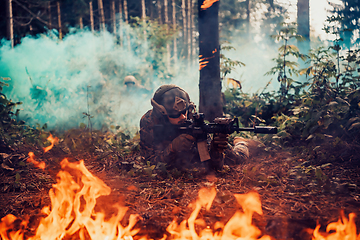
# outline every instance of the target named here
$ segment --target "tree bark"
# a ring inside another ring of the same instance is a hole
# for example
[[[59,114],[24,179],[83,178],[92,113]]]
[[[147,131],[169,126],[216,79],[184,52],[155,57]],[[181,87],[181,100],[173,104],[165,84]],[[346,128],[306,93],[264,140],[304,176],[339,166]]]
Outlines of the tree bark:
[[[98,7],[100,15],[100,28],[103,32],[104,31],[106,30],[105,25],[105,18],[104,13],[103,2],[102,0],[98,0]]]
[[[199,20],[198,18],[199,26],[199,52],[200,70],[199,89],[200,93],[199,106],[199,111],[205,114],[205,120],[213,121],[215,117],[223,117],[223,112],[221,96],[220,64],[220,57],[219,50],[220,52],[219,39],[219,23],[218,19],[219,1],[215,2],[206,8],[202,6],[205,0],[198,0],[198,12]]]
[[[124,13],[125,21],[128,25],[128,11],[127,4],[127,0],[124,0]]]
[[[307,53],[310,49],[310,29],[309,4],[309,0],[298,0],[297,5],[297,22],[298,24],[297,29],[297,33],[305,38],[305,41],[298,41],[298,46],[300,51]]]
[[[92,32],[94,32],[94,23],[93,10],[93,6],[92,2],[89,2],[90,19],[91,29]]]
[[[7,16],[8,20],[7,27],[7,37],[9,41],[10,39],[11,47],[14,48],[14,41],[13,26],[14,28],[13,19],[12,1],[13,0],[8,0],[7,3],[8,3],[7,10]]]
[[[61,41],[62,37],[62,28],[61,17],[60,2],[57,2],[57,6],[58,22],[58,26],[59,38]]]
[[[117,31],[116,27],[117,23],[116,25],[116,20],[115,5],[115,0],[112,0],[111,3],[111,8],[112,18],[113,32],[115,36],[116,34],[116,29]]]
[[[79,17],[79,28],[82,29],[83,29],[83,18],[81,17]]]
[[[187,34],[186,27],[187,29],[186,14],[186,3],[185,1],[187,0],[182,0],[182,7],[181,5],[182,11],[183,28],[183,48],[185,51],[186,47],[187,38]],[[183,54],[186,59],[186,54],[184,50],[184,54]]]

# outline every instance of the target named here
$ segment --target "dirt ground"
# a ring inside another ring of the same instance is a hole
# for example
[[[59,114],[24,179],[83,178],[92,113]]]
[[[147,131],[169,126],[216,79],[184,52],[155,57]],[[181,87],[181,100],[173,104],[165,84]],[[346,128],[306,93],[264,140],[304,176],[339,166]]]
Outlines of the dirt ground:
[[[95,152],[90,153],[85,151],[69,154],[59,147],[55,146],[52,150],[43,154],[40,149],[34,153],[39,161],[44,161],[47,165],[44,171],[27,163],[18,169],[11,166],[21,162],[26,162],[28,152],[34,150],[23,148],[14,152],[2,151],[1,156],[4,164],[0,173],[0,218],[12,214],[22,219],[32,219],[34,229],[41,215],[40,210],[45,206],[50,206],[48,191],[56,181],[56,175],[60,169],[60,161],[66,157],[71,161],[78,161],[83,159],[90,172],[105,182],[112,190],[110,196],[98,198],[98,204],[110,205],[120,202],[125,206],[129,207],[127,214],[140,214],[141,220],[136,224],[141,230],[139,236],[145,234],[154,239],[161,239],[166,232],[166,228],[175,217],[180,221],[188,218],[192,210],[187,206],[197,198],[199,189],[205,186],[215,186],[217,194],[210,211],[201,210],[199,217],[203,218],[210,226],[218,221],[226,223],[235,212],[240,208],[233,195],[253,191],[258,192],[261,197],[263,215],[255,214],[253,218],[254,224],[265,234],[269,235],[275,239],[312,239],[305,229],[314,229],[318,221],[324,228],[327,224],[338,220],[342,209],[346,216],[352,211],[358,215],[360,208],[360,172],[358,164],[353,162],[339,162],[323,163],[319,166],[315,166],[302,158],[302,156],[283,149],[257,149],[248,160],[239,165],[226,167],[223,171],[204,174],[181,174],[168,176],[134,173],[133,167],[139,165],[142,160],[138,153],[124,157],[112,152]],[[357,226],[360,226],[360,221],[357,219]]]

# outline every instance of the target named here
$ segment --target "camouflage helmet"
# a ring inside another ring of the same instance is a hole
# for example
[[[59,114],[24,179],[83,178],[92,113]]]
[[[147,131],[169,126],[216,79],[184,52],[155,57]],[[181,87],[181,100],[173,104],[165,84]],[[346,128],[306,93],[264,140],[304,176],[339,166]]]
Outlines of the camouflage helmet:
[[[168,85],[163,85],[158,88],[155,92],[153,98],[151,99],[151,103],[155,110],[159,111],[161,114],[170,116],[171,115],[188,110],[192,111],[196,107],[190,100],[188,93],[183,89],[176,85],[172,84],[166,84]]]
[[[131,75],[129,75],[125,77],[124,82],[125,85],[129,84],[133,84],[136,85],[137,83],[137,81],[135,77]]]

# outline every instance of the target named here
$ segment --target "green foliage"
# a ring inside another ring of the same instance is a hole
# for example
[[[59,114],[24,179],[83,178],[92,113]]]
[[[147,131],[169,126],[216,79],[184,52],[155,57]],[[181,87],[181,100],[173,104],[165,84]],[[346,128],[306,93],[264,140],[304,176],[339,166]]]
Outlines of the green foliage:
[[[321,47],[311,50],[306,57],[308,67],[298,71],[296,62],[287,61],[287,56],[305,59],[305,55],[300,54],[296,46],[288,45],[286,40],[296,36],[295,28],[288,26],[274,38],[282,40],[286,43],[279,48],[279,56],[275,59],[275,65],[266,75],[279,74],[280,91],[274,92],[266,92],[268,83],[260,93],[246,94],[235,88],[227,89],[225,93],[226,103],[224,109],[225,113],[234,117],[239,117],[240,122],[246,126],[263,124],[278,126],[278,135],[272,137],[272,141],[278,141],[284,146],[297,146],[306,145],[308,150],[300,150],[308,153],[308,159],[320,162],[333,161],[343,157],[339,151],[332,153],[331,149],[347,149],[349,144],[360,146],[360,81],[359,73],[360,53],[359,49],[349,51],[343,56],[339,56],[339,51],[334,53],[334,47],[327,48]],[[308,80],[304,82],[297,81],[296,77],[300,74],[306,74]],[[340,74],[336,66],[337,59],[343,70]],[[319,177],[321,175],[319,170],[314,170],[315,176]]]

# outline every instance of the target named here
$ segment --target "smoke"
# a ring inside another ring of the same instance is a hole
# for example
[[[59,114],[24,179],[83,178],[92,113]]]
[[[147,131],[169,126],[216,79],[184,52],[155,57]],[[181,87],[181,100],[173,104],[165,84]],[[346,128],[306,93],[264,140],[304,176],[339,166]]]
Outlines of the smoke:
[[[49,130],[64,130],[78,127],[82,124],[89,125],[89,120],[94,129],[108,128],[112,125],[121,127],[131,133],[136,132],[139,128],[139,122],[142,115],[151,108],[150,101],[154,91],[161,85],[165,83],[172,83],[177,84],[187,90],[194,101],[198,96],[198,74],[197,69],[188,69],[170,78],[158,70],[153,68],[151,64],[156,56],[145,42],[139,43],[139,39],[129,26],[122,24],[123,42],[119,45],[119,36],[115,36],[109,32],[93,33],[87,30],[75,30],[60,41],[53,32],[40,36],[23,38],[20,44],[11,49],[9,41],[3,41],[0,47],[0,77],[7,77],[11,79],[8,83],[10,87],[4,87],[3,93],[14,102],[21,101],[19,118],[31,126],[47,124]],[[141,85],[129,90],[124,84],[124,77],[133,74]]]
[[[234,49],[223,51],[223,54],[230,59],[243,62],[246,66],[237,67],[229,74],[225,77],[233,78],[240,81],[242,86],[242,91],[246,93],[258,93],[262,92],[269,81],[272,83],[267,87],[265,91],[276,91],[278,88],[277,76],[263,76],[276,64],[272,59],[277,57],[277,46],[273,43],[269,36],[269,40],[263,39],[261,41],[247,40],[239,38],[233,38],[238,40],[231,42],[230,45],[236,49]],[[227,88],[226,82],[225,80],[222,87]],[[248,38],[253,40],[253,36]]]

